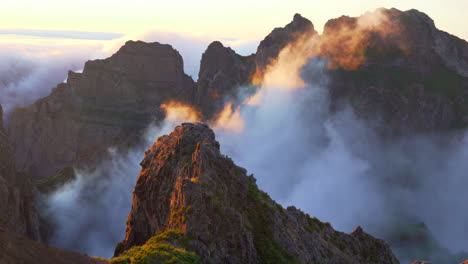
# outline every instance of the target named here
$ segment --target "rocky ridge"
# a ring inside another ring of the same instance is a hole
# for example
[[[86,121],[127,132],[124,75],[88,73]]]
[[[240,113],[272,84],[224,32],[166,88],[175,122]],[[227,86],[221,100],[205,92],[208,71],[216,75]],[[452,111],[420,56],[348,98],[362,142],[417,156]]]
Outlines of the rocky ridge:
[[[199,77],[197,83],[197,90],[194,105],[201,109],[204,117],[209,119],[222,110],[226,100],[235,100],[239,93],[249,93],[250,79],[255,70],[255,55],[245,57],[237,54],[230,47],[224,47],[221,42],[216,41],[211,43],[203,54],[200,65]]]
[[[159,108],[160,104],[170,99],[185,102],[192,102],[195,89],[195,84],[191,78],[184,73],[182,56],[169,45],[129,41],[108,59],[87,61],[82,73],[69,72],[67,81],[58,85],[48,97],[39,100],[29,107],[15,110],[10,117],[8,128],[17,168],[28,173],[37,178],[48,176],[65,167],[99,160],[105,154],[109,146],[130,145],[135,143],[145,127],[153,120],[161,120],[164,115]]]
[[[281,50],[289,44],[294,43],[300,37],[304,35],[315,35],[317,34],[311,21],[303,17],[299,14],[294,14],[293,21],[282,28],[276,28],[268,35],[261,41],[257,49],[255,60],[257,69],[260,73],[264,71],[269,64],[277,57]]]
[[[127,221],[126,238],[116,247],[116,256],[135,246],[144,245],[151,237],[173,230],[181,230],[185,239],[185,249],[195,252],[204,263],[394,263],[398,263],[391,250],[384,241],[374,238],[358,227],[350,234],[335,231],[329,223],[324,223],[304,213],[292,206],[285,209],[275,202],[265,193],[258,189],[253,175],[247,177],[246,170],[235,165],[233,161],[220,153],[220,146],[216,139],[213,131],[206,125],[199,123],[185,123],[175,128],[171,135],[161,136],[147,152],[141,164],[142,168],[134,190],[133,206]]]
[[[385,19],[382,26],[362,31],[356,49],[346,49],[347,41],[332,42],[331,46],[323,56],[332,61],[337,57],[352,57],[361,54],[363,61],[350,70],[345,67],[335,67],[329,70],[329,87],[333,103],[336,107],[342,102],[350,103],[359,116],[366,119],[381,120],[383,134],[397,136],[423,132],[444,131],[464,127],[467,123],[468,105],[467,101],[468,79],[466,73],[468,71],[467,42],[437,29],[432,20],[425,14],[416,10],[402,11],[395,9],[380,9],[375,12],[381,12]],[[356,29],[360,18],[343,16],[326,23],[322,37],[331,39],[347,30]]]
[[[3,127],[3,120],[0,123],[0,213],[0,225],[5,227],[11,230],[35,240],[40,240],[39,227],[39,221],[37,213],[36,202],[37,192],[34,185],[28,175],[16,172],[14,162],[8,141],[8,137]],[[0,104],[0,120],[2,120],[3,111]]]

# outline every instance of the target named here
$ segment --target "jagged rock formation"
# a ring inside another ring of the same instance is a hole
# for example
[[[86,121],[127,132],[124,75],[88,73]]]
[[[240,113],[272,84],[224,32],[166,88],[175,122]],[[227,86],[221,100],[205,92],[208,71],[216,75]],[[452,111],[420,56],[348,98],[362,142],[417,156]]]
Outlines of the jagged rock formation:
[[[204,124],[185,123],[175,128],[170,135],[160,137],[150,149],[145,152],[145,156],[141,164],[142,168],[134,190],[133,206],[127,221],[126,238],[115,248],[118,255],[134,246],[142,245],[152,237],[170,230],[181,230],[184,235],[186,249],[195,252],[204,263],[388,263],[399,263],[386,243],[367,234],[359,227],[350,234],[335,231],[329,223],[324,223],[303,213],[292,206],[285,209],[276,203],[265,193],[258,189],[254,177],[246,175],[246,170],[235,165],[231,159],[221,154],[219,145],[212,130]]]
[[[17,173],[10,149],[7,135],[3,127],[3,120],[0,123],[0,225],[8,228],[20,234],[22,234],[36,240],[40,240],[39,229],[39,222],[35,203],[36,199],[36,191],[29,176],[23,173]],[[0,120],[2,120],[3,112],[0,105]]]
[[[381,118],[384,125],[385,134],[395,135],[465,127],[468,120],[468,106],[467,101],[468,79],[466,73],[468,69],[467,58],[468,42],[436,29],[434,23],[427,15],[416,10],[411,10],[403,12],[396,9],[379,9],[375,13],[381,12],[384,21],[381,26],[360,31],[359,36],[352,45],[347,41],[337,37],[358,27],[359,19],[345,16],[330,20],[325,26],[323,38],[328,40],[328,47],[322,56],[333,61],[345,58],[349,64],[352,59],[362,56],[362,62],[352,64],[350,68],[336,63],[331,71],[329,88],[335,103],[342,101],[350,102],[360,117],[374,119]]]
[[[199,77],[197,84],[197,91],[194,104],[200,108],[205,118],[209,119],[215,114],[219,112],[223,107],[226,100],[232,100],[236,98],[238,93],[247,93],[250,91],[241,91],[240,89],[247,90],[250,83],[250,79],[255,70],[254,62],[255,55],[245,57],[237,54],[229,47],[224,47],[218,40],[211,43],[203,54],[201,59]]]
[[[196,98],[194,104],[201,109],[206,119],[210,119],[215,114],[219,112],[227,101],[232,101],[236,104],[241,103],[236,100],[256,92],[256,87],[249,84],[255,81],[255,75],[262,75],[266,68],[278,55],[280,51],[290,43],[294,43],[297,39],[305,34],[317,34],[312,23],[297,13],[291,22],[283,28],[276,28],[260,42],[256,53],[249,56],[240,56],[228,47],[224,47],[218,40],[210,44],[202,57],[197,88]]]
[[[77,253],[61,249],[54,248],[34,241],[10,231],[0,225],[0,262],[3,264],[16,264],[20,263],[27,264],[31,263],[38,264],[48,264],[52,263],[57,264],[103,264],[106,262]]]
[[[294,43],[297,39],[305,34],[309,35],[313,35],[317,34],[311,21],[303,17],[299,14],[295,14],[292,22],[287,25],[283,28],[276,28],[268,35],[260,43],[257,50],[256,57],[255,56],[256,62],[257,70],[261,72],[277,57],[280,51],[290,43]]]
[[[134,143],[142,131],[152,119],[162,120],[163,114],[158,107],[163,101],[172,100],[192,102],[195,90],[195,85],[192,79],[184,73],[182,57],[170,45],[129,41],[117,53],[106,59],[86,62],[83,73],[69,72],[67,82],[58,85],[48,97],[39,100],[29,107],[15,110],[9,119],[8,129],[15,154],[17,168],[39,178],[50,175],[65,167],[88,162],[104,154],[109,146]]]

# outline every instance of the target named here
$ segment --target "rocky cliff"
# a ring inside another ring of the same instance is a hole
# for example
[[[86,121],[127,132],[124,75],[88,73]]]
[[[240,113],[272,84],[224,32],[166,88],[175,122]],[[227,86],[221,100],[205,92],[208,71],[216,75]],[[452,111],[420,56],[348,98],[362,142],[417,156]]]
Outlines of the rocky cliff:
[[[399,263],[386,243],[367,234],[359,226],[349,235],[334,230],[329,223],[324,223],[291,206],[286,209],[276,203],[265,193],[258,189],[253,175],[247,177],[246,170],[235,165],[233,161],[220,153],[220,147],[212,130],[204,124],[185,123],[175,128],[171,135],[161,136],[147,152],[141,164],[142,168],[134,190],[133,206],[127,221],[126,238],[116,247],[116,255],[123,255],[113,260],[117,263],[133,260],[133,256],[127,252],[141,252],[145,246],[124,252],[135,246],[142,246],[155,235],[160,242],[162,236],[181,236],[171,245],[195,252],[203,263]]]
[[[27,108],[17,109],[11,115],[8,126],[12,146],[14,150],[17,168],[39,178],[50,175],[65,167],[90,162],[105,154],[108,147],[135,143],[141,132],[153,119],[160,120],[164,117],[159,108],[160,104],[168,99],[186,102],[192,102],[196,86],[191,78],[184,73],[182,57],[169,45],[129,41],[116,53],[107,59],[86,62],[82,73],[69,72],[67,81],[57,86],[48,97],[42,98]]]
[[[239,93],[249,93],[250,78],[254,74],[255,68],[255,55],[245,57],[237,54],[229,47],[224,47],[220,42],[216,41],[211,43],[203,54],[200,65],[199,78],[197,84],[197,92],[194,104],[201,109],[204,117],[208,119],[222,110],[226,101],[235,100]]]
[[[282,28],[276,28],[268,35],[261,41],[257,49],[255,60],[257,69],[260,73],[264,71],[267,66],[276,58],[282,49],[291,43],[295,43],[296,40],[304,35],[315,35],[317,34],[311,21],[303,17],[299,14],[295,14],[291,23]]]
[[[39,222],[36,207],[36,190],[29,176],[23,173],[16,172],[14,163],[10,149],[7,135],[3,127],[3,120],[0,123],[0,213],[0,225],[16,232],[36,240],[40,240],[39,229]],[[2,120],[3,111],[0,105],[0,120]]]
[[[194,105],[201,109],[204,116],[207,121],[223,109],[225,103],[230,101],[236,104],[241,103],[240,99],[244,98],[248,95],[253,95],[257,88],[251,84],[257,84],[255,77],[263,74],[266,68],[278,55],[283,48],[292,43],[305,34],[313,35],[317,34],[312,23],[308,20],[297,13],[291,22],[283,28],[276,28],[261,41],[257,49],[256,53],[249,56],[241,56],[237,54],[229,47],[225,47],[218,41],[212,42],[202,56],[200,67],[199,78],[197,84],[197,91]]]
[[[387,134],[398,135],[419,132],[437,131],[465,127],[468,120],[468,106],[467,102],[468,78],[467,42],[437,29],[432,20],[427,15],[416,10],[402,11],[395,9],[380,9],[370,15],[379,16],[382,21],[378,26],[370,26],[364,29],[357,30],[364,17],[342,17],[328,21],[324,29],[323,37],[327,46],[321,56],[330,60],[329,87],[336,107],[342,100],[351,104],[360,117],[371,119],[381,119]],[[359,33],[359,37],[350,38],[345,32]]]

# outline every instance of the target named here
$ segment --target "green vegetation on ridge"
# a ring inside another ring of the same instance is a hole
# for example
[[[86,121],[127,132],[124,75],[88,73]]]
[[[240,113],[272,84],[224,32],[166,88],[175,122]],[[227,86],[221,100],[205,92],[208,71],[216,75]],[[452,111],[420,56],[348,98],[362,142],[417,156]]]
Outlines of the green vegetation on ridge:
[[[186,250],[188,239],[186,238],[181,230],[173,229],[169,229],[151,238],[142,246],[136,246],[122,253],[120,256],[112,258],[109,262],[111,264],[203,264],[197,254]]]

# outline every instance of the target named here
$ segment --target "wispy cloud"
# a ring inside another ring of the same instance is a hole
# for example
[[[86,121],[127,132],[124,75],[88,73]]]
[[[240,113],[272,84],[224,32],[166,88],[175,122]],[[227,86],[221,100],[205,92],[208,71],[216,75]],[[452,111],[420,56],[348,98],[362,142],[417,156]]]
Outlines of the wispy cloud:
[[[26,29],[0,29],[0,35],[6,35],[29,36],[34,37],[57,38],[75,39],[88,40],[111,40],[119,38],[125,35],[124,34],[108,32],[97,32],[83,31],[61,30],[48,30]]]

